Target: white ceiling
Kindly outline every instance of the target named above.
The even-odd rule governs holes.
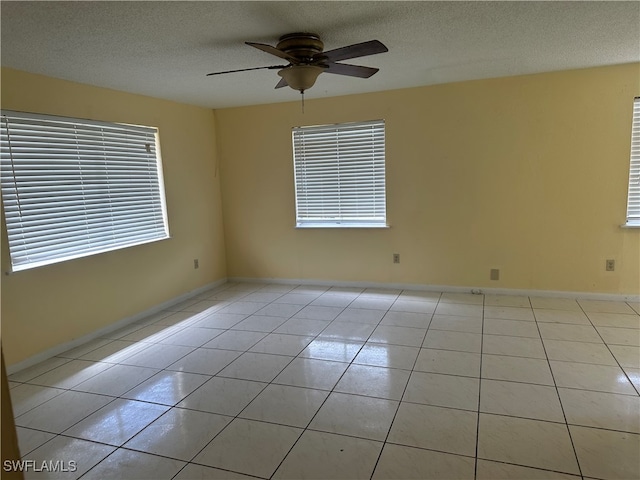
[[[78,82],[214,108],[298,100],[300,94],[288,88],[273,89],[279,78],[275,70],[261,70],[211,77],[204,74],[215,71],[281,64],[283,60],[243,44],[245,40],[275,45],[281,35],[302,30],[321,35],[327,50],[376,38],[389,47],[389,52],[347,62],[381,68],[379,73],[366,80],[323,73],[306,97],[316,98],[468,80],[640,61],[640,2],[430,2],[308,1],[284,2],[152,1],[146,2],[56,1],[4,1],[1,5],[1,65]]]

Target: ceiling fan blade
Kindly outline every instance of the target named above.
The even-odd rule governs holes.
[[[288,86],[288,84],[284,77],[278,82],[278,83],[275,87],[275,89],[282,88]]]
[[[287,60],[293,63],[298,63],[298,59],[270,45],[258,43],[250,42],[245,42],[246,44],[256,48],[263,51]]]
[[[327,73],[363,78],[369,78],[380,70],[377,68],[368,67],[356,65],[328,62],[326,65],[327,67],[325,71]]]
[[[281,69],[287,67],[282,65],[278,65],[276,66],[271,66],[255,67],[251,68],[239,69],[224,71],[209,73],[205,75],[207,76],[217,75],[224,74],[233,73],[246,71],[264,69]]]
[[[356,44],[324,52],[320,56],[331,62],[371,55],[387,52],[388,48],[378,40],[372,40],[365,42]]]

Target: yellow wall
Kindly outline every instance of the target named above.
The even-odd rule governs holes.
[[[313,279],[634,294],[640,293],[640,230],[620,229],[625,218],[630,146],[630,127],[633,97],[640,94],[640,69],[638,64],[467,82],[308,101],[302,115],[299,102],[217,110],[228,276],[233,277],[261,277]],[[388,230],[295,229],[294,187],[290,128],[294,126],[377,119],[386,119]],[[605,272],[605,259],[616,259],[616,272]],[[489,269],[500,268],[500,281],[489,281]],[[392,253],[401,253],[401,264],[392,264]]]
[[[17,273],[2,278],[2,340],[7,365],[12,365],[43,351],[87,334],[202,286],[226,277],[226,270],[219,181],[216,169],[215,117],[211,110],[59,80],[2,68],[2,108],[7,109],[154,126],[159,129],[171,239]],[[8,271],[10,264],[3,220],[2,225],[2,272]],[[200,268],[194,271],[193,261],[199,258]]]

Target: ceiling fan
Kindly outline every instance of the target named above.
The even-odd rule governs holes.
[[[250,42],[245,42],[246,44],[290,62],[286,65],[278,65],[240,69],[209,73],[207,76],[262,69],[277,69],[281,79],[274,88],[280,88],[288,86],[302,93],[313,86],[319,74],[324,72],[333,74],[364,78],[368,78],[375,74],[379,69],[370,67],[341,63],[339,61],[387,52],[388,48],[378,40],[373,40],[347,46],[324,52],[324,45],[319,36],[313,33],[292,33],[281,36],[276,47],[266,44]]]

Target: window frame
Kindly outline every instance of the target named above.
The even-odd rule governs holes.
[[[386,204],[386,122],[382,119],[374,120],[318,125],[292,127],[296,228],[389,228]],[[326,184],[320,180],[331,176],[335,180]],[[340,157],[340,148],[344,153]],[[311,152],[307,154],[305,148]]]
[[[170,238],[158,128],[152,127],[8,110],[0,111],[0,126],[2,202],[12,273],[163,240]]]

